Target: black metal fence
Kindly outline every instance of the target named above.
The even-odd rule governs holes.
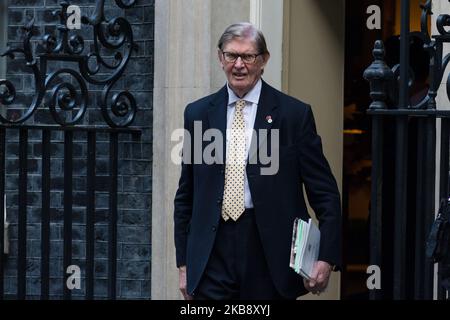
[[[64,299],[71,299],[71,291],[67,284],[68,276],[67,269],[72,263],[73,184],[73,156],[74,134],[85,132],[87,149],[85,202],[86,212],[85,239],[85,299],[93,299],[95,274],[94,269],[95,252],[94,247],[96,176],[96,153],[97,137],[100,133],[109,135],[109,165],[108,266],[108,298],[112,299],[116,298],[117,252],[118,182],[119,135],[140,136],[140,129],[128,128],[133,121],[137,110],[134,96],[128,91],[116,92],[110,99],[110,93],[114,85],[122,75],[131,56],[136,47],[133,41],[133,33],[130,24],[122,17],[106,20],[104,13],[104,0],[98,0],[92,17],[82,17],[81,21],[84,25],[92,27],[94,46],[93,52],[84,55],[84,39],[78,35],[69,36],[70,31],[67,26],[69,2],[63,2],[60,10],[53,13],[61,18],[58,27],[59,37],[48,34],[40,38],[46,51],[35,59],[32,52],[33,20],[25,28],[25,37],[22,48],[9,49],[2,55],[14,59],[16,55],[22,55],[34,75],[35,89],[33,101],[28,108],[8,110],[0,116],[0,209],[4,208],[6,174],[12,174],[6,171],[7,145],[7,132],[18,131],[19,141],[18,202],[17,299],[26,299],[27,275],[27,220],[28,158],[29,134],[32,130],[41,132],[42,159],[41,188],[41,252],[40,267],[41,299],[48,299],[50,292],[50,225],[51,171],[51,138],[53,132],[63,132],[64,136],[63,257],[63,270],[61,286]],[[89,104],[88,83],[104,86],[99,107],[106,126],[79,125]],[[13,83],[7,80],[0,80],[0,107],[12,105],[16,99],[16,91]],[[44,102],[56,124],[32,124],[27,122]],[[49,73],[46,66],[53,61],[76,62],[78,69],[65,68]],[[4,298],[5,255],[0,254],[0,299]],[[102,58],[101,51],[102,47],[115,52],[113,64]],[[0,253],[4,252],[4,218],[0,217]],[[115,0],[116,4],[121,8],[126,9],[132,7],[136,1]],[[111,71],[109,76],[98,77],[101,68]]]
[[[51,144],[51,134],[55,131],[64,131],[64,208],[63,235],[64,239],[63,252],[63,270],[61,286],[63,290],[65,299],[70,299],[71,293],[67,285],[68,274],[65,269],[72,264],[72,208],[73,200],[72,193],[73,185],[72,181],[73,161],[73,136],[75,132],[86,132],[87,140],[87,167],[85,196],[86,206],[86,220],[85,241],[86,245],[85,274],[85,297],[92,300],[94,291],[94,235],[96,168],[96,138],[99,133],[107,133],[109,137],[109,176],[108,261],[108,297],[113,300],[116,296],[117,219],[117,200],[118,194],[117,185],[119,134],[135,134],[139,135],[139,131],[135,129],[77,127],[10,125],[0,125],[0,207],[4,208],[4,200],[5,188],[6,130],[19,130],[19,171],[18,230],[17,299],[24,299],[26,295],[27,261],[27,192],[28,134],[30,130],[38,130],[42,132],[42,172],[41,197],[42,201],[41,222],[41,299],[48,299],[50,278],[49,266],[50,260],[50,202],[51,156],[50,152]],[[0,298],[3,297],[3,267],[5,258],[2,254],[0,268]],[[0,240],[4,237],[3,219],[0,221]],[[3,252],[3,241],[0,241],[0,252]]]
[[[365,72],[364,77],[370,82],[372,103],[368,111],[372,118],[372,179],[370,225],[370,264],[381,266],[381,276],[387,279],[386,283],[393,282],[379,290],[371,290],[370,299],[392,298],[397,299],[433,299],[434,285],[434,263],[426,254],[426,242],[437,211],[435,204],[437,199],[447,199],[449,195],[449,152],[450,112],[437,107],[436,99],[438,90],[446,68],[450,60],[450,55],[443,56],[443,44],[450,42],[450,33],[444,29],[450,25],[450,15],[442,14],[436,19],[438,34],[431,37],[428,31],[428,20],[431,16],[431,0],[422,5],[421,30],[420,36],[429,55],[429,91],[420,102],[413,104],[410,99],[410,90],[414,83],[414,75],[410,66],[410,0],[401,0],[401,8],[400,63],[392,68],[388,68],[384,60],[385,49],[382,41],[376,41],[373,52],[375,61]],[[446,299],[447,291],[442,285],[442,271],[445,266],[440,263],[438,277],[438,299]],[[440,125],[440,144],[436,144],[436,132]],[[450,98],[449,82],[448,78],[446,92]],[[436,174],[436,162],[440,163],[439,172]],[[387,152],[386,144],[391,144],[391,152]],[[435,185],[437,175],[439,179],[438,191]],[[386,173],[393,162],[391,169],[392,176]],[[440,152],[440,159],[436,156],[437,147]]]

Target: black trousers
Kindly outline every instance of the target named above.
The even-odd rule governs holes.
[[[227,221],[221,220],[218,228],[214,246],[205,270],[199,285],[194,292],[194,299],[199,300],[271,300],[282,299],[274,285],[269,272],[257,228],[253,209],[247,209],[236,222],[231,219]]]

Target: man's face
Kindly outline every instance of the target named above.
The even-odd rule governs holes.
[[[227,62],[224,58],[223,53],[254,55],[260,54],[257,49],[253,40],[242,38],[238,38],[232,40],[224,45],[223,49],[218,51],[219,59],[222,67],[225,73],[230,87],[239,97],[242,97],[251,90],[256,83],[261,77],[264,68],[269,58],[269,54],[258,55],[254,63],[245,63],[239,56],[235,62]]]

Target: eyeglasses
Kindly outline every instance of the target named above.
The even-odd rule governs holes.
[[[262,53],[256,54],[241,54],[229,52],[222,52],[224,59],[227,63],[235,63],[239,57],[240,57],[243,62],[247,64],[252,64],[256,62],[256,58]]]

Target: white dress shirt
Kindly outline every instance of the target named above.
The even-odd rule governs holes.
[[[248,161],[248,152],[250,147],[255,120],[261,91],[262,83],[260,78],[257,83],[242,99],[246,101],[246,105],[243,110],[246,132],[246,161]],[[235,105],[238,100],[241,100],[232,90],[227,83],[228,94],[227,117],[226,146],[227,153],[228,153],[231,134],[231,130],[235,112]],[[249,187],[247,176],[245,171],[244,186],[244,204],[246,209],[253,208],[253,204]]]

